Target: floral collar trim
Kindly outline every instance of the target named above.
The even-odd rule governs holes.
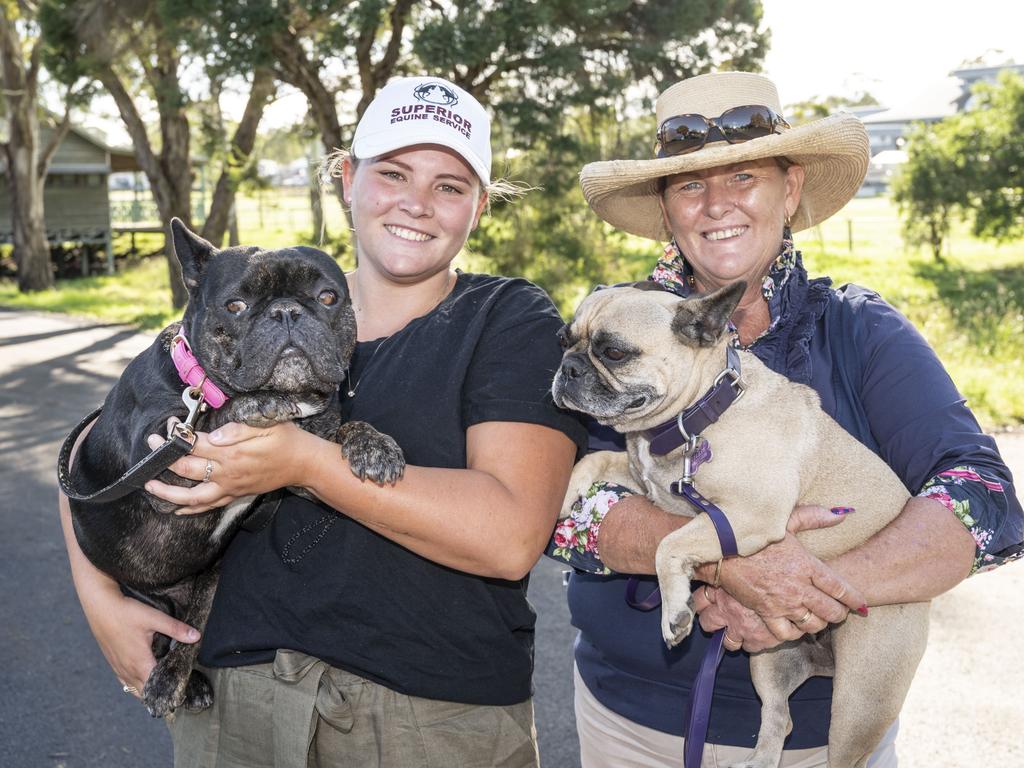
[[[784,228],[782,241],[779,253],[769,270],[761,285],[762,296],[768,304],[771,321],[769,326],[749,347],[774,330],[783,313],[782,290],[789,280],[795,267],[801,262],[801,252],[795,249],[791,230],[788,226]],[[665,246],[663,258],[659,259],[649,279],[659,283],[668,290],[683,296],[688,296],[695,288],[693,269],[673,239]],[[739,347],[738,336],[733,332],[733,345]],[[730,323],[730,330],[735,330]]]

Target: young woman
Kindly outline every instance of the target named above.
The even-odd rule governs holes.
[[[189,489],[151,481],[146,490],[181,506],[184,515],[223,505],[236,497],[288,486],[306,487],[322,504],[289,495],[264,530],[238,533],[229,548],[199,657],[216,690],[213,708],[197,713],[178,711],[172,723],[176,766],[537,766],[531,695],[534,614],[526,599],[526,578],[550,535],[583,431],[574,419],[553,407],[548,388],[561,354],[555,336],[561,318],[543,291],[523,280],[457,272],[450,266],[487,206],[490,169],[489,119],[477,101],[456,85],[436,78],[406,78],[388,84],[364,113],[342,170],[353,219],[358,267],[348,277],[360,338],[341,397],[344,418],[364,420],[398,440],[409,466],[394,487],[362,482],[351,473],[337,447],[288,423],[262,430],[234,423],[199,437],[194,453],[171,468],[201,483]],[[141,690],[154,662],[148,645],[155,630],[189,643],[198,638],[188,627],[121,595],[115,583],[84,561],[63,514],[76,587],[96,638],[123,685]]]

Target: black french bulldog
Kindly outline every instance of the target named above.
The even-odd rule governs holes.
[[[172,221],[173,242],[190,297],[182,321],[166,328],[149,348],[131,362],[105,400],[102,412],[80,447],[69,478],[78,494],[103,489],[150,452],[146,436],[165,432],[170,416],[185,420],[184,385],[169,353],[173,337],[182,332],[209,378],[228,398],[224,406],[208,412],[200,428],[210,431],[232,420],[260,427],[292,419],[304,429],[339,444],[355,475],[383,484],[396,482],[405,470],[403,454],[395,441],[362,422],[341,423],[338,395],[356,340],[356,323],[344,275],[332,258],[317,249],[298,247],[267,251],[254,247],[234,247],[218,251],[176,219]],[[218,563],[225,546],[253,508],[253,498],[240,499],[226,507],[195,515],[175,516],[173,505],[139,489],[116,501],[102,504],[71,501],[74,531],[84,553],[93,564],[117,580],[126,592],[202,630],[205,624],[218,578]],[[199,644],[174,643],[160,635],[153,642],[159,660],[145,684],[142,699],[153,716],[164,716],[180,705],[193,710],[208,708],[214,698],[207,678],[193,668]],[[159,479],[181,485],[196,485],[166,470]]]

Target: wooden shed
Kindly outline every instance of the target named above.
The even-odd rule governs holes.
[[[51,163],[44,190],[45,219],[48,239],[52,245],[78,243],[102,247],[105,252],[108,271],[113,272],[112,238],[108,177],[113,172],[140,170],[131,149],[111,147],[86,131],[73,126],[60,144]],[[9,183],[4,183],[0,189],[0,242],[12,243],[11,203]],[[40,146],[47,146],[53,131],[47,126],[40,126]]]

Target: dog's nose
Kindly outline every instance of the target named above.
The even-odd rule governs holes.
[[[269,316],[275,320],[289,326],[295,323],[303,313],[302,307],[297,301],[291,300],[278,300],[272,304],[269,310]]]
[[[576,379],[583,375],[584,371],[584,367],[581,361],[577,355],[571,355],[564,358],[561,367],[564,375],[570,379]]]

